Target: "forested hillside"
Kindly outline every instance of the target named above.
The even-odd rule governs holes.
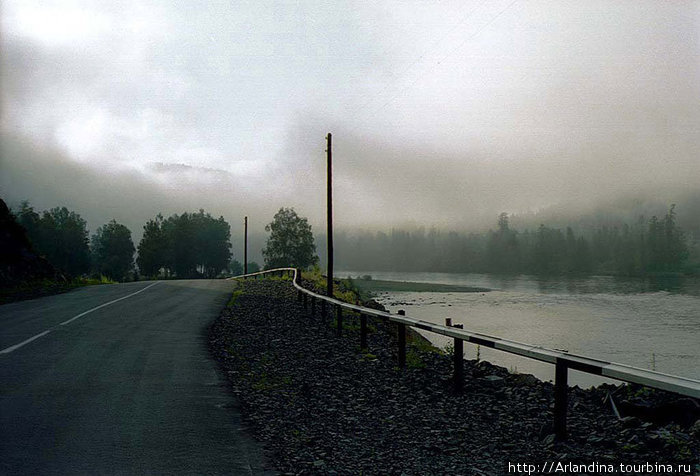
[[[511,227],[508,213],[499,215],[496,228],[484,233],[469,233],[420,228],[412,231],[393,229],[388,233],[380,231],[376,232],[340,233],[335,237],[337,266],[343,269],[364,270],[505,273],[519,273],[544,275],[579,274],[643,275],[653,273],[697,273],[700,266],[697,237],[685,233],[677,223],[675,206],[671,205],[663,217],[640,218],[633,223],[621,223],[617,225],[601,225],[591,230],[575,232],[572,227],[556,228],[542,224],[535,229],[517,230]]]

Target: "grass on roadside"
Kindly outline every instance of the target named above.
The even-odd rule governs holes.
[[[3,304],[57,294],[63,293],[76,288],[93,285],[112,284],[117,283],[104,275],[99,277],[82,277],[64,280],[55,280],[43,279],[24,282],[13,286],[0,289],[0,304]]]
[[[355,286],[353,280],[349,279],[338,279],[334,279],[335,284],[333,292],[333,298],[353,304],[357,304],[372,298],[372,293],[363,293],[359,288]],[[312,271],[302,271],[302,278],[306,281],[311,284],[311,289],[324,294],[327,286],[327,278],[321,274],[320,268],[316,267]]]

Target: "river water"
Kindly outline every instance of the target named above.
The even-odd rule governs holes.
[[[345,271],[336,276],[359,276],[369,274],[375,279],[465,285],[489,288],[489,293],[450,293],[400,292],[380,293],[377,300],[393,313],[403,308],[409,316],[444,324],[445,317],[451,317],[455,323],[463,323],[465,329],[503,338],[587,356],[700,380],[700,278],[636,279],[598,276],[572,279],[541,279],[530,276],[502,277],[479,274],[466,274]],[[543,380],[553,380],[554,366],[479,346],[479,357],[518,373],[531,373]],[[570,384],[584,387],[612,381],[574,371],[570,371]],[[443,347],[452,339],[426,332],[421,332],[436,345]],[[465,343],[465,356],[470,359],[477,358],[477,346]]]

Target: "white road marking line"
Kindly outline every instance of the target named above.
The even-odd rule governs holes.
[[[66,321],[59,324],[60,325],[66,325],[75,320],[94,311],[138,294],[159,283],[161,281],[157,281],[135,292],[122,297],[100,305],[79,314]],[[51,332],[54,329],[58,326],[55,326],[50,329],[36,335],[18,344],[9,347],[0,351],[0,354],[7,354]]]
[[[0,351],[0,354],[6,354],[11,352],[37,339],[49,333],[50,331],[51,330],[47,330],[28,339],[20,343],[7,348]]]
[[[155,285],[159,283],[159,281],[139,290],[133,293],[114,300],[103,304],[88,310],[75,316],[64,322],[60,323],[60,325],[66,325],[75,320],[94,311],[112,304],[122,300],[126,299],[142,292]]]

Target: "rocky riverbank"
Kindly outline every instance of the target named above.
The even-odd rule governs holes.
[[[591,390],[571,389],[569,401],[569,440],[555,443],[551,429],[553,386],[528,375],[513,374],[485,362],[465,361],[466,382],[462,394],[454,394],[451,383],[451,357],[435,351],[416,338],[411,346],[405,370],[396,368],[396,347],[391,325],[373,321],[367,350],[359,349],[359,320],[347,315],[344,337],[335,338],[335,325],[330,316],[323,319],[318,309],[314,317],[296,302],[296,293],[288,281],[274,280],[242,281],[236,298],[210,330],[210,347],[228,377],[256,437],[264,442],[271,466],[285,474],[493,475],[526,473],[526,465],[548,465],[549,472],[561,474],[594,474],[614,468],[619,475],[644,463],[672,465],[675,473],[700,474],[700,423],[695,421],[696,400],[654,395],[641,388],[607,386]],[[609,399],[610,393],[618,404],[664,400],[673,410],[651,422],[632,416],[619,419],[613,412]]]

